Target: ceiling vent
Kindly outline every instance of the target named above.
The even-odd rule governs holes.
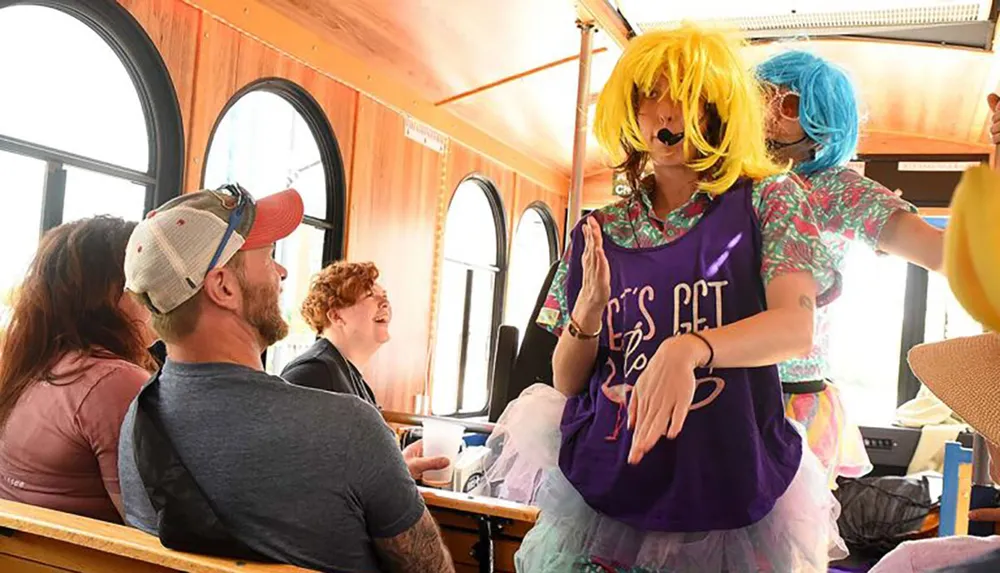
[[[752,38],[846,35],[879,37],[884,34],[923,29],[950,28],[961,25],[992,28],[993,0],[840,0],[833,11],[829,0],[782,0],[749,2],[745,0],[704,0],[686,4],[656,0],[617,0],[619,11],[637,33],[676,26],[684,20],[724,23],[738,27]],[[942,43],[941,33],[899,38]]]

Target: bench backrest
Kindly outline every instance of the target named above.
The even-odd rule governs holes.
[[[132,528],[47,509],[4,500],[0,500],[0,570],[9,573],[33,573],[68,572],[91,573],[159,573],[171,571],[183,571],[193,573],[301,573],[307,570],[292,566],[243,562],[184,553],[164,548],[157,538]]]
[[[184,553],[164,548],[157,538],[133,528],[15,502],[0,500],[0,571],[7,573],[159,573],[179,571],[194,573],[301,573],[307,570],[292,566],[254,563]],[[424,488],[420,488],[430,511],[440,525],[444,538],[459,571],[479,570],[480,560],[476,553],[485,549],[481,544],[490,539],[495,546],[495,570],[502,573],[514,572],[513,557],[523,537],[533,525],[538,515],[537,508],[516,503]]]

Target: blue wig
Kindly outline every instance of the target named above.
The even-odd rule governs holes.
[[[844,71],[824,59],[803,51],[789,51],[774,56],[757,67],[758,80],[795,91],[800,95],[799,120],[806,135],[818,145],[814,159],[794,166],[793,170],[798,174],[806,175],[848,162],[855,156],[859,137],[859,117],[857,99],[854,86]]]

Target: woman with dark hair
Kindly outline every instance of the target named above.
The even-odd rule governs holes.
[[[123,266],[126,246],[135,224],[113,217],[97,217],[64,224],[45,234],[25,278],[15,296],[9,324],[0,344],[0,498],[46,507],[108,521],[121,522],[117,459],[119,429],[126,410],[156,364],[146,349],[155,340],[148,326],[150,315],[144,307],[125,294]]]

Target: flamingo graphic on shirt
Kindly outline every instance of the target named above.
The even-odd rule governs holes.
[[[625,408],[627,408],[629,396],[633,388],[632,384],[623,383],[612,386],[611,384],[614,379],[617,372],[613,360],[609,357],[606,363],[610,367],[610,372],[601,387],[602,392],[605,397],[613,403],[618,404],[618,411],[615,425],[611,434],[604,438],[608,441],[617,441],[624,421],[624,416]]]

